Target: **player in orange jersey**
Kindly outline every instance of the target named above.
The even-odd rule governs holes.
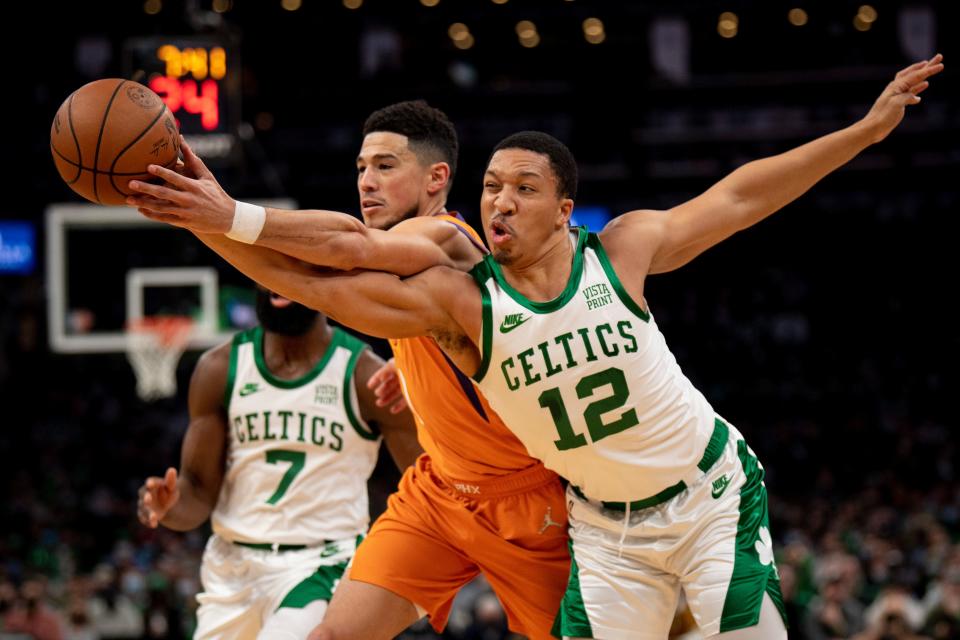
[[[411,338],[391,342],[404,390],[417,422],[420,442],[426,452],[408,472],[356,555],[313,638],[391,638],[425,613],[436,630],[444,628],[456,591],[482,571],[503,604],[511,629],[535,639],[548,638],[569,575],[564,494],[557,476],[530,457],[470,382],[444,355],[432,338]],[[180,179],[176,189],[132,181],[131,188],[143,194],[128,201],[149,217],[189,229],[213,247],[227,236],[279,250],[313,263],[340,268],[376,268],[407,275],[439,262],[466,271],[486,253],[480,238],[457,214],[445,211],[446,198],[456,167],[457,143],[455,131],[444,114],[420,101],[395,104],[372,114],[364,125],[364,139],[357,161],[359,198],[367,229],[351,217],[333,212],[263,210],[232,200],[185,144],[186,167],[197,179]]]

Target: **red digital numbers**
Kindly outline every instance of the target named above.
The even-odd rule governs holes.
[[[217,81],[212,79],[207,79],[201,82],[199,88],[196,81],[192,79],[183,79],[167,76],[156,76],[149,81],[149,87],[162,98],[175,117],[181,109],[187,113],[200,116],[201,125],[205,131],[215,131],[219,125],[220,114],[219,99],[219,87]]]
[[[149,82],[149,87],[162,97],[175,117],[181,112],[200,116],[201,127],[205,131],[216,131],[220,123],[220,101],[218,81],[224,78],[227,72],[227,52],[222,46],[190,46],[181,48],[169,43],[165,43],[156,48],[156,59],[164,64],[164,75],[153,77]]]

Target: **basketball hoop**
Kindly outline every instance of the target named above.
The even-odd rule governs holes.
[[[191,318],[184,316],[152,316],[131,320],[126,327],[126,352],[137,379],[137,393],[142,400],[150,401],[174,396],[176,392],[176,367],[193,332],[194,323]]]

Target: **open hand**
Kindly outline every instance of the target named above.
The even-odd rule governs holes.
[[[149,165],[148,171],[166,182],[162,185],[134,180],[129,182],[128,187],[139,194],[127,197],[127,204],[137,208],[145,217],[201,233],[226,233],[231,229],[236,203],[221,187],[212,173],[181,137],[181,150],[183,154],[183,164],[173,171],[158,165]]]
[[[168,468],[164,477],[149,477],[141,487],[139,491],[138,502],[138,518],[143,525],[156,529],[162,519],[179,500],[180,494],[177,484],[177,471],[173,468]]]
[[[387,362],[371,376],[367,383],[368,388],[374,389],[377,407],[389,407],[392,414],[398,414],[408,407],[402,392],[399,376],[393,358]]]
[[[887,86],[862,121],[874,130],[874,143],[883,140],[902,121],[907,106],[920,103],[919,94],[929,87],[929,78],[941,72],[944,68],[942,55],[938,54],[931,59],[918,62],[901,70]]]

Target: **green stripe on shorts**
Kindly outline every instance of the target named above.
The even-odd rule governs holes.
[[[319,567],[316,572],[295,586],[283,599],[278,608],[302,608],[315,601],[319,600],[330,601],[336,585],[342,577],[347,567],[348,562],[344,561],[334,565],[327,565]]]
[[[593,638],[593,632],[585,608],[580,588],[578,564],[575,559],[573,541],[569,539],[568,546],[571,560],[569,581],[561,603],[559,611],[551,631],[553,636],[559,638],[567,637],[588,638]]]
[[[720,633],[755,626],[759,620],[764,593],[769,593],[786,625],[786,619],[769,529],[769,520],[766,489],[763,484],[764,472],[756,457],[743,440],[738,440],[737,445],[738,454],[746,479],[740,493],[740,514],[737,531],[734,567],[721,616]]]

